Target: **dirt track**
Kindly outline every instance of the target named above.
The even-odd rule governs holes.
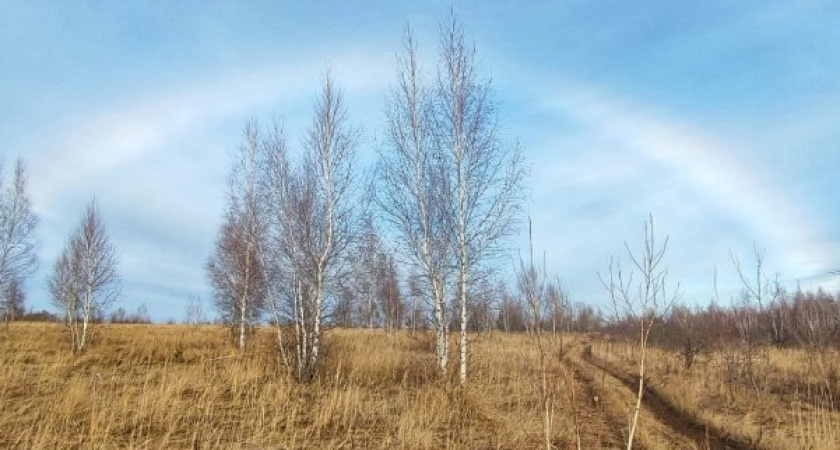
[[[646,386],[643,401],[643,408],[654,420],[668,429],[664,434],[671,435],[671,440],[676,436],[677,441],[670,443],[674,448],[679,447],[706,449],[747,450],[756,448],[747,443],[741,442],[715,429],[707,427],[682,413],[669,402],[655,391]],[[607,377],[623,385],[625,391],[624,396],[628,394],[635,397],[638,387],[638,381],[595,357],[585,348],[578,355],[580,363],[586,365],[600,373],[602,377]],[[654,447],[649,444],[645,447]]]

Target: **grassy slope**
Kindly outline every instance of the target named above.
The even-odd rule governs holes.
[[[321,377],[310,385],[300,385],[284,374],[268,330],[259,332],[246,352],[239,355],[228,343],[224,330],[214,327],[121,325],[101,327],[94,347],[81,356],[71,355],[66,346],[63,328],[57,325],[17,323],[0,334],[0,447],[39,448],[418,448],[534,448],[540,444],[541,431],[535,398],[531,364],[523,362],[534,357],[524,336],[498,336],[476,338],[473,379],[465,389],[436,374],[430,336],[402,334],[390,337],[378,330],[331,330]],[[569,402],[559,402],[554,431],[557,447],[569,447],[575,442]],[[610,431],[593,418],[584,430],[586,448],[602,447],[610,439]]]

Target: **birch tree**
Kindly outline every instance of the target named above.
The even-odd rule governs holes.
[[[11,322],[21,317],[25,314],[25,294],[22,287],[22,282],[17,278],[13,278],[7,285],[4,292],[0,292],[2,295],[2,305],[0,305],[0,310],[7,325]]]
[[[543,436],[545,448],[549,450],[553,448],[552,441],[557,399],[559,394],[554,378],[552,363],[552,355],[556,352],[543,331],[543,316],[547,309],[549,283],[545,265],[545,257],[541,266],[536,263],[534,257],[532,234],[529,225],[529,258],[527,264],[521,257],[516,272],[517,286],[528,310],[530,335],[537,351],[538,361],[538,380],[535,384],[542,417]]]
[[[278,325],[285,317],[293,321],[295,336],[295,363],[298,379],[309,382],[315,375],[320,361],[323,324],[328,296],[336,291],[347,271],[347,251],[358,238],[360,217],[364,211],[360,206],[355,160],[360,131],[349,125],[342,95],[328,72],[324,78],[320,93],[315,103],[313,121],[303,140],[303,157],[298,167],[290,163],[282,133],[277,133],[264,145],[263,174],[265,197],[268,203],[268,244],[272,253],[271,272],[272,310]],[[278,329],[278,340],[282,334]]]
[[[263,311],[266,293],[266,281],[259,254],[263,233],[261,207],[257,194],[257,167],[260,144],[257,122],[249,121],[243,129],[244,142],[236,151],[234,164],[228,179],[228,207],[218,235],[214,252],[207,264],[207,269],[214,293],[214,304],[222,319],[229,327],[239,349],[245,348],[248,333],[259,319]]]
[[[10,184],[5,186],[2,169],[0,165],[0,298],[4,303],[0,309],[4,310],[7,319],[11,317],[9,313],[13,311],[15,306],[8,301],[17,297],[8,294],[14,289],[19,291],[26,278],[31,275],[37,264],[35,234],[38,220],[32,209],[31,201],[28,190],[28,174],[23,160],[18,159],[15,164]]]
[[[668,272],[664,264],[668,241],[667,236],[661,246],[657,243],[652,215],[650,215],[644,229],[645,237],[641,252],[633,252],[627,243],[624,244],[631,262],[630,270],[625,270],[619,261],[611,259],[607,276],[598,275],[601,282],[608,292],[613,303],[614,314],[617,321],[626,321],[636,326],[636,360],[639,382],[626,448],[632,450],[644,393],[648,342],[653,326],[666,316],[679,297],[679,284],[672,290],[666,285]]]
[[[324,303],[328,289],[341,272],[343,257],[358,233],[359,218],[356,167],[356,152],[360,131],[349,125],[343,95],[335,86],[329,71],[324,78],[319,96],[315,103],[313,121],[304,141],[304,158],[300,176],[312,202],[310,213],[301,227],[307,234],[297,234],[296,239],[306,265],[301,286],[307,290],[299,293],[299,298],[308,302],[307,314],[300,318],[301,325],[307,325],[308,359],[304,359],[304,378],[312,378],[320,360],[322,323],[324,312]]]
[[[382,245],[371,216],[364,219],[363,231],[358,249],[357,273],[356,286],[364,301],[362,307],[361,315],[369,330],[374,328],[378,311],[377,306],[378,283],[379,257],[382,251]]]
[[[88,204],[79,227],[72,233],[66,246],[57,259],[48,281],[48,286],[52,294],[54,304],[63,312],[71,337],[71,347],[74,352],[84,351],[88,346],[92,333],[93,322],[96,317],[104,317],[110,305],[117,300],[120,292],[120,278],[118,270],[118,257],[96,203],[94,200]]]
[[[287,354],[284,337],[285,325],[295,314],[296,308],[290,313],[286,311],[294,302],[296,286],[295,275],[300,268],[298,263],[300,259],[295,240],[291,234],[296,216],[293,191],[295,185],[293,172],[289,162],[287,141],[285,131],[278,117],[264,135],[260,147],[259,170],[259,197],[264,205],[264,240],[260,241],[261,247],[258,252],[266,284],[266,302],[276,333],[277,345],[285,366],[289,368],[291,363]]]
[[[52,297],[53,304],[58,308],[66,323],[71,342],[71,350],[75,352],[81,340],[79,323],[82,313],[77,281],[74,275],[73,260],[73,254],[70,244],[61,251],[55,262],[47,282],[48,287]]]
[[[383,325],[387,332],[392,334],[397,330],[402,329],[403,321],[405,314],[405,306],[399,282],[399,277],[393,256],[389,255],[384,252],[380,252],[377,258],[378,262],[377,267],[377,289],[383,317]]]
[[[448,232],[446,200],[448,190],[443,155],[434,151],[432,137],[432,90],[427,81],[422,78],[417,57],[417,48],[411,29],[406,28],[403,51],[397,58],[396,83],[392,89],[386,105],[387,126],[384,145],[377,149],[379,159],[377,169],[379,185],[375,201],[386,222],[398,237],[399,249],[418,276],[415,280],[415,292],[423,292],[425,300],[431,304],[436,346],[436,361],[441,372],[446,372],[449,360],[449,332],[450,316],[446,301],[453,260],[452,243]]]
[[[459,379],[462,384],[466,382],[468,374],[468,341],[467,334],[469,293],[474,270],[494,255],[505,238],[515,231],[521,207],[521,186],[526,173],[522,155],[518,147],[504,144],[498,136],[495,110],[490,82],[479,78],[474,49],[467,44],[463,29],[453,16],[449,23],[441,29],[440,59],[433,99],[433,151],[444,156],[448,190],[444,193],[455,250],[457,277],[457,292],[460,318],[459,355]]]

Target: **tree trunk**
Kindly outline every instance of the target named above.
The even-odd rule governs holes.
[[[639,384],[634,412],[628,439],[627,450],[632,450],[634,437],[637,427],[644,391],[644,378],[645,370],[646,348],[646,337],[644,327],[642,324],[642,329],[640,335],[640,347],[639,370]]]
[[[295,282],[293,289],[294,291],[294,305],[295,321],[296,343],[297,371],[298,379],[302,379],[304,372],[304,366],[307,359],[307,344],[306,340],[307,332],[304,318],[302,302],[302,290],[299,282]]]
[[[313,320],[312,344],[311,357],[311,361],[308,368],[309,374],[314,374],[318,362],[320,351],[321,313],[321,308],[323,292],[323,272],[319,270],[318,277],[318,286],[316,287],[315,298],[315,308]]]
[[[92,313],[92,302],[93,302],[91,289],[89,286],[86,293],[85,303],[84,306],[83,323],[78,349],[80,351],[84,350],[86,344],[89,325]]]
[[[466,287],[467,289],[467,272],[465,267],[461,269],[460,303],[460,337],[459,380],[462,385],[466,383],[468,372],[468,356],[467,321],[468,317]]]
[[[240,303],[239,331],[238,346],[240,350],[245,348],[246,336],[247,311],[250,277],[250,272],[251,244],[250,242],[246,245],[244,286],[242,296]]]
[[[446,312],[444,307],[441,289],[435,282],[433,287],[435,298],[434,311],[435,317],[436,347],[436,357],[438,365],[442,373],[445,373],[448,365],[448,329],[446,321]]]

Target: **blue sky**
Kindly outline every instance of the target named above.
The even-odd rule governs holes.
[[[596,272],[605,270],[611,255],[622,255],[624,240],[637,247],[648,212],[653,212],[659,231],[670,236],[670,278],[683,284],[686,301],[704,303],[711,297],[712,278],[716,267],[725,302],[737,289],[729,251],[747,257],[754,242],[767,249],[767,266],[789,286],[840,288],[840,281],[826,272],[840,268],[840,31],[840,4],[824,1],[663,2],[659,1],[473,2],[49,2],[0,0],[0,158],[7,164],[20,155],[30,163],[32,196],[40,218],[40,271],[28,283],[31,307],[48,307],[45,274],[88,201],[95,195],[122,256],[123,306],[131,311],[144,302],[156,319],[181,318],[191,295],[200,295],[209,306],[210,295],[204,268],[222,214],[225,176],[243,124],[250,117],[266,120],[280,114],[295,145],[309,119],[321,74],[329,66],[346,95],[351,121],[363,125],[362,162],[369,164],[384,123],[383,103],[394,74],[394,58],[406,23],[415,27],[425,67],[434,65],[438,25],[454,8],[476,46],[482,71],[493,80],[504,137],[520,142],[532,166],[529,205],[537,251],[545,251],[550,273],[557,273],[574,300],[608,306]]]

